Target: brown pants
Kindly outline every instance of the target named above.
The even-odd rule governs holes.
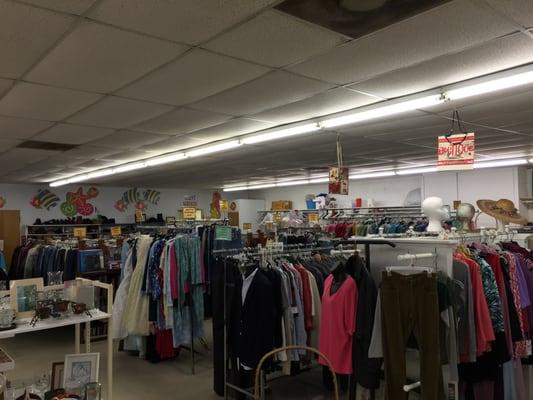
[[[404,392],[403,385],[407,384],[406,377],[406,347],[409,336],[413,332],[419,347],[420,357],[421,396],[423,400],[439,400],[444,399],[444,390],[440,358],[439,335],[439,314],[436,276],[423,273],[412,275],[405,275],[383,272],[381,291],[382,334],[385,374],[385,398],[389,400],[401,400],[408,399],[408,393]]]

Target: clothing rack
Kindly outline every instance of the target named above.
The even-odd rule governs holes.
[[[224,311],[224,399],[228,399],[228,388],[236,391],[250,398],[255,399],[254,393],[234,385],[228,381],[228,358],[227,337],[228,325],[226,308],[227,290],[227,258],[231,257],[239,253],[243,253],[250,256],[263,256],[266,254],[270,255],[287,256],[317,251],[328,251],[333,249],[333,246],[312,246],[296,244],[275,248],[236,248],[213,250],[212,253],[224,257],[223,269],[224,277],[223,281]],[[264,383],[261,386],[261,398],[264,398]],[[261,372],[261,380],[263,383],[266,381],[264,372]]]

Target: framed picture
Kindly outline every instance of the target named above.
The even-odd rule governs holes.
[[[53,390],[61,388],[63,388],[64,374],[64,362],[55,362],[52,364],[51,385],[51,389]]]
[[[99,271],[104,269],[104,258],[103,253],[101,249],[92,249],[90,250],[81,250],[78,252],[79,262],[79,272],[90,272]]]
[[[70,354],[65,356],[65,365],[63,377],[63,388],[67,387],[67,382],[71,382],[69,386],[73,386],[72,383],[79,387],[84,387],[87,383],[94,382],[98,382],[99,374],[99,363],[100,353],[86,353],[82,354]]]
[[[16,313],[17,318],[31,318],[34,313],[38,296],[37,293],[43,290],[44,285],[42,277],[33,279],[14,280],[10,282],[10,295],[11,307]]]

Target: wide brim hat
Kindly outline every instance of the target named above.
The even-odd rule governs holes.
[[[526,225],[529,221],[519,213],[514,204],[511,200],[505,199],[501,199],[497,201],[484,199],[477,201],[477,205],[481,211],[493,217],[498,220],[505,222],[510,223],[521,225]]]

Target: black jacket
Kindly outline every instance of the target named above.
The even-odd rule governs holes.
[[[233,304],[231,329],[230,336],[232,355],[237,358],[242,365],[255,369],[261,358],[268,352],[274,348],[274,341],[276,309],[273,296],[273,287],[267,275],[262,270],[258,270],[254,276],[246,296],[244,304],[242,304],[242,279],[237,286]]]

